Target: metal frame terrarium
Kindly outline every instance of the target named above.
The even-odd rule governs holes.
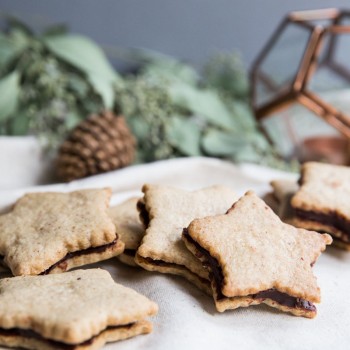
[[[264,122],[271,115],[285,111],[288,107],[297,104],[317,116],[338,131],[338,136],[322,136],[323,140],[313,137],[313,144],[322,145],[326,153],[341,150],[347,152],[348,139],[350,138],[350,106],[345,109],[336,105],[326,98],[322,90],[317,87],[315,81],[320,75],[326,71],[327,75],[323,74],[323,85],[333,86],[328,82],[337,80],[337,88],[350,85],[350,67],[344,59],[344,48],[350,50],[350,24],[350,12],[336,9],[319,10],[294,12],[288,14],[265,45],[253,64],[251,71],[251,80],[252,84],[251,95],[252,106],[256,117],[262,128],[270,139],[270,134]],[[294,35],[293,46],[288,43],[286,36],[288,32]],[[290,131],[292,142],[300,143],[300,139],[295,136],[296,131]],[[284,62],[284,70],[278,71],[277,61]],[[347,162],[347,159],[343,159],[335,162]],[[311,140],[304,140],[304,145]],[[270,58],[274,56],[275,60]],[[300,152],[296,155],[300,156]]]

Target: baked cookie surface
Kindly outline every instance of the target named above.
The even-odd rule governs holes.
[[[188,250],[181,239],[182,231],[193,219],[213,215],[224,213],[230,208],[237,198],[235,192],[229,188],[221,186],[214,186],[191,192],[171,187],[159,185],[143,185],[144,196],[139,202],[140,215],[146,227],[145,235],[139,248],[136,255],[136,262],[147,270],[180,275],[184,277],[201,289],[211,294],[211,290],[207,270],[203,269],[202,265]]]
[[[209,269],[216,306],[219,311],[257,304],[264,303],[299,316],[312,317],[316,316],[316,309],[313,303],[320,301],[320,290],[316,283],[316,279],[312,272],[312,266],[320,254],[333,239],[328,235],[296,228],[282,222],[265,203],[252,192],[247,192],[242,198],[237,201],[225,215],[220,215],[194,220],[183,233],[183,239],[188,249]]]
[[[273,195],[278,203],[278,209],[274,212],[280,217],[283,222],[293,224],[293,219],[294,221],[295,215],[294,210],[291,205],[291,199],[295,194],[299,188],[297,181],[287,180],[274,180],[269,183],[273,189]]]
[[[283,202],[286,198],[286,196],[294,195],[299,189],[299,185],[298,185],[297,181],[289,180],[273,180],[269,183],[273,189],[273,194],[278,201],[279,202]]]
[[[116,229],[118,235],[125,245],[125,248],[122,254],[118,255],[118,259],[122,262],[128,265],[133,266],[138,266],[135,262],[135,255],[138,248],[144,235],[144,227],[139,217],[139,213],[137,207],[138,198],[130,198],[122,203],[117,205],[110,208],[109,212],[112,219],[115,225]]]
[[[63,193],[54,192],[32,193],[26,194],[16,202],[11,212],[0,216],[0,254],[4,264],[8,266],[14,275],[33,275],[62,272],[74,267],[83,265],[107,259],[119,254],[124,250],[124,245],[116,234],[114,225],[108,214],[108,210],[111,193],[111,189],[92,189]]]
[[[335,239],[335,244],[341,243],[342,247],[350,250],[350,169],[349,167],[312,162],[303,164],[300,181],[300,188],[292,198],[291,203],[295,213],[295,218],[293,223],[297,226],[322,232],[330,233]]]
[[[89,269],[45,276],[22,276],[4,279],[0,280],[0,344],[11,347],[19,347],[31,349],[98,349],[106,343],[128,338],[139,334],[152,332],[152,324],[144,318],[157,313],[157,305],[144,296],[131,289],[115,283],[107,271],[99,269]]]

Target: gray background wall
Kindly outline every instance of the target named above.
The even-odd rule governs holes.
[[[350,8],[350,0],[336,0],[332,1],[318,0],[308,1],[300,0],[171,0],[52,0],[0,0],[0,11],[16,15],[39,28],[49,23],[64,22],[68,24],[72,31],[85,34],[94,39],[101,44],[124,47],[144,47],[157,50],[200,65],[209,55],[217,51],[238,49],[242,52],[246,65],[248,66],[281,19],[288,11],[305,9],[333,7]]]

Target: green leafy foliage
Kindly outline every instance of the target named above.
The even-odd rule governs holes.
[[[198,114],[200,115],[209,122],[218,126],[219,127],[233,130],[235,126],[235,123],[232,115],[218,95],[216,91],[200,89],[184,83],[185,82],[176,82],[178,83],[173,83],[169,86],[169,90],[170,97],[175,105],[191,113]]]
[[[19,96],[19,76],[17,72],[12,72],[0,80],[0,121],[6,121],[16,110],[18,102]]]
[[[105,108],[113,108],[115,98],[114,86],[120,80],[119,76],[111,66],[100,48],[90,40],[82,37],[66,34],[64,26],[54,26],[48,29],[41,35],[35,35],[31,29],[18,20],[10,19],[8,25],[8,30],[0,35],[0,134],[15,135],[33,134],[38,136],[48,148],[54,151],[67,135],[70,130],[90,114],[100,111]]]
[[[44,38],[44,42],[51,52],[52,52],[57,56],[71,64],[72,66],[77,67],[88,75],[91,73],[97,74],[111,80],[112,81],[117,79],[118,75],[110,64],[106,59],[102,50],[93,42],[88,38],[78,35],[61,35],[59,36],[49,36]]]
[[[175,114],[176,110],[167,93],[160,84],[155,84],[145,79],[141,79],[133,77],[125,78],[124,85],[116,88],[116,94],[118,97],[118,109],[123,112],[138,142],[137,159],[140,162],[145,162],[179,156],[181,154],[172,146],[167,137],[167,124],[169,121],[169,116]]]
[[[11,135],[16,135],[18,136],[27,135],[29,127],[29,119],[27,114],[23,111],[20,111],[16,112],[16,117],[12,118],[9,122],[9,128]]]
[[[137,140],[137,162],[145,162],[181,156],[214,156],[237,161],[247,161],[287,168],[288,164],[282,162],[258,128],[248,104],[248,79],[239,56],[234,53],[221,53],[212,58],[201,72],[174,58],[153,51],[137,49],[123,51],[124,58],[138,66],[137,74],[120,76],[108,61],[100,47],[84,36],[68,34],[64,26],[54,26],[37,35],[26,25],[15,19],[10,19],[7,32],[0,33],[0,135],[37,135],[52,151],[56,150],[72,128],[89,115],[107,108],[123,113]]]
[[[74,67],[79,69],[85,73],[96,92],[102,97],[105,107],[110,109],[113,107],[114,99],[114,94],[113,85],[122,82],[121,77],[116,72],[106,58],[103,52],[94,42],[87,38],[79,35],[57,35],[52,36],[46,36],[44,39],[44,43],[49,50],[59,58],[65,61]]]
[[[199,127],[195,121],[196,120],[180,117],[175,115],[169,120],[169,124],[167,124],[166,133],[167,138],[169,142],[173,147],[177,149],[182,153],[187,156],[197,156],[201,155],[200,144],[200,139],[201,135]]]
[[[202,140],[202,146],[204,151],[208,154],[212,156],[227,156],[229,157],[238,153],[244,148],[245,144],[244,136],[240,136],[238,135],[234,136],[230,133],[215,129],[209,129],[207,133],[204,136]]]
[[[205,84],[210,87],[214,88],[228,96],[235,99],[246,99],[248,95],[249,85],[246,73],[241,60],[239,54],[234,52],[235,53],[220,53],[216,55],[205,65],[203,73]]]
[[[118,109],[124,114],[139,142],[138,160],[142,162],[180,156],[212,156],[238,161],[261,163],[281,168],[289,168],[289,165],[283,162],[259,130],[248,104],[248,81],[241,62],[236,54],[221,54],[217,57],[212,59],[205,67],[203,75],[199,74],[190,66],[165,55],[155,53],[151,51],[131,50],[126,56],[132,62],[139,62],[140,68],[137,75],[128,77],[124,81],[124,85],[116,89]],[[221,62],[223,67],[216,67]]]
[[[191,66],[183,63],[172,57],[152,50],[146,49],[135,48],[124,50],[119,56],[128,62],[132,62],[140,67],[140,73],[143,77],[156,82],[160,80],[175,81],[182,81],[194,86],[197,84],[200,77],[199,73]]]
[[[104,105],[104,107],[108,109],[112,109],[114,105],[114,89],[112,83],[112,81],[109,81],[103,77],[99,75],[94,73],[90,73],[88,77],[89,77],[89,81],[94,88],[95,92],[99,94],[101,97],[103,101]]]

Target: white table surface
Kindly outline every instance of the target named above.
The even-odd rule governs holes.
[[[331,247],[319,259],[314,267],[322,295],[322,303],[317,305],[318,315],[312,320],[289,315],[263,305],[228,311],[223,314],[216,312],[212,299],[205,295],[184,279],[174,276],[148,272],[139,268],[133,268],[123,265],[114,259],[94,265],[107,269],[117,282],[133,288],[159,304],[159,314],[152,319],[154,327],[153,333],[109,345],[104,349],[152,349],[156,350],[173,349],[303,349],[348,349],[350,339],[350,300],[348,296],[350,289],[350,254]],[[42,191],[51,190],[64,191],[82,188],[111,186],[113,190],[112,204],[118,203],[135,194],[140,194],[139,190],[143,183],[162,183],[189,189],[194,189],[215,184],[223,184],[231,187],[241,194],[248,190],[255,190],[260,196],[269,191],[269,181],[276,178],[296,178],[296,175],[248,164],[238,166],[214,159],[198,158],[188,158],[160,162],[146,165],[136,166],[63,185],[55,185],[0,191],[0,210],[4,211],[22,194],[29,191]]]

